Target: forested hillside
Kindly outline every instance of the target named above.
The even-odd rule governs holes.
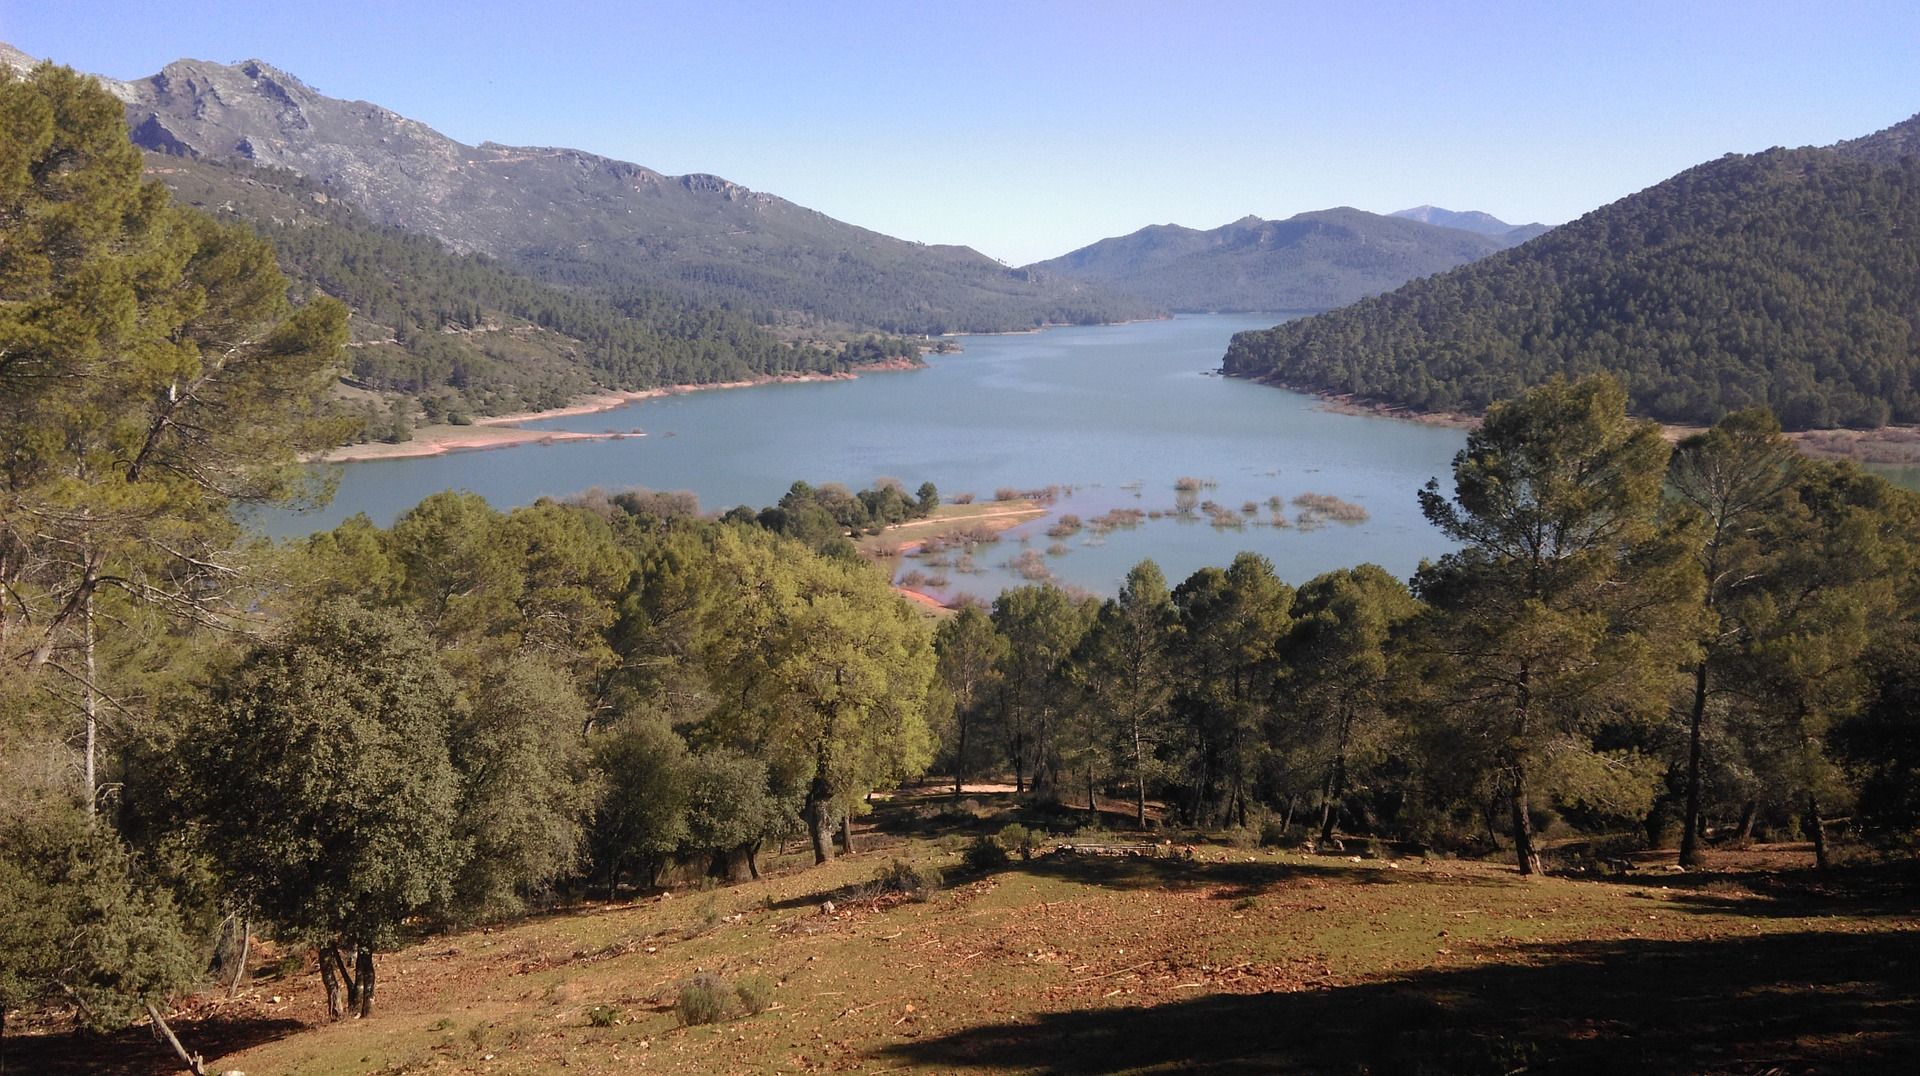
[[[1705,423],[1744,406],[1769,406],[1789,430],[1920,421],[1920,172],[1895,130],[1849,145],[1724,156],[1587,215],[1524,246],[1335,312],[1236,337],[1224,361],[1226,373],[1423,410],[1474,410],[1552,376],[1607,371],[1624,381],[1636,412],[1667,421]]]
[[[1510,245],[1507,239],[1416,220],[1383,216],[1343,207],[1271,221],[1252,216],[1206,231],[1174,225],[1153,225],[1122,237],[1109,238],[1031,267],[1035,271],[1062,275],[1137,296],[1178,311],[1277,311],[1330,309],[1391,289],[1413,279],[1468,263]]]
[[[561,289],[515,272],[482,255],[451,253],[437,240],[376,224],[356,209],[293,174],[237,163],[147,154],[147,169],[185,204],[250,224],[273,244],[297,291],[319,291],[345,302],[354,315],[348,374],[356,385],[420,398],[431,418],[483,415],[556,407],[587,391],[735,380],[762,375],[837,371],[852,362],[913,354],[913,346],[898,337],[800,347],[783,341],[739,312],[695,304],[648,289]]]

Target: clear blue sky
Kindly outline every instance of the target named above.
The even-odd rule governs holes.
[[[1017,265],[1156,222],[1211,227],[1249,213],[1273,218],[1344,203],[1381,213],[1422,203],[1487,210],[1507,220],[1561,222],[1723,152],[1829,142],[1870,132],[1920,111],[1920,4],[1723,2],[1492,3],[928,2],[442,2],[435,0],[216,3],[205,0],[0,0],[0,38],[30,53],[119,78],[144,77],[177,57],[269,60],[331,95],[375,101],[462,140],[573,146],[672,172],[708,171],[889,234],[930,242],[964,243]]]

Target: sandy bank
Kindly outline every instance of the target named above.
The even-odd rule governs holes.
[[[437,456],[455,452],[585,440],[612,440],[645,435],[641,430],[596,432],[523,429],[523,423],[612,411],[643,400],[706,390],[758,387],[771,384],[853,380],[862,374],[920,369],[925,364],[913,358],[900,358],[878,363],[864,364],[843,372],[772,375],[727,382],[676,385],[646,390],[604,392],[587,396],[559,408],[483,417],[466,426],[438,425],[416,428],[413,439],[402,443],[372,443],[343,446],[317,457],[317,462],[353,462]]]

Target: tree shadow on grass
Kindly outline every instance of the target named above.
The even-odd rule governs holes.
[[[1765,872],[1696,870],[1689,873],[1607,879],[1603,882],[1649,890],[1664,890],[1663,898],[1674,907],[1695,912],[1773,918],[1799,918],[1821,915],[1841,915],[1851,918],[1920,917],[1920,863],[1911,861],[1845,867],[1828,871],[1809,869]]]
[[[1920,1071],[1920,932],[1841,934],[1808,932],[1719,941],[1588,942],[1527,947],[1514,963],[1422,972],[1383,981],[1293,993],[1220,994],[1159,1005],[1077,1010],[909,1041],[877,1051],[874,1062],[921,1065],[944,1071],[978,1068],[1065,1073],[1132,1071],[1413,1074],[1464,1073],[1909,1073]]]
[[[112,1073],[146,1076],[184,1072],[184,1067],[164,1042],[156,1040],[148,1027],[142,1025],[103,1035],[76,1029],[61,1033],[24,1036],[8,1035],[0,1045],[5,1072],[31,1073],[35,1076]],[[216,1017],[169,1020],[173,1030],[187,1049],[212,1060],[286,1037],[305,1029],[307,1025],[295,1019]]]
[[[1347,885],[1443,885],[1449,888],[1521,885],[1520,877],[1479,873],[1434,873],[1410,869],[1358,869],[1343,864],[1319,863],[1310,860],[1237,862],[1144,857],[1076,855],[1056,853],[1013,864],[1012,869],[1041,876],[1124,890],[1224,888],[1217,896],[1227,899],[1258,895],[1271,889],[1312,879]]]

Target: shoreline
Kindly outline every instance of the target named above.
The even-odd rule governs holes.
[[[373,442],[342,446],[311,457],[305,462],[344,463],[435,457],[457,452],[487,450],[572,441],[615,440],[646,436],[641,430],[599,432],[525,429],[523,423],[614,411],[640,401],[701,391],[760,387],[772,384],[848,381],[868,373],[909,371],[925,368],[924,361],[903,358],[859,365],[840,372],[766,375],[736,381],[671,385],[644,390],[616,390],[593,394],[558,408],[482,417],[465,426],[440,425],[416,429],[414,439],[401,443]]]
[[[1802,454],[1815,459],[1849,460],[1857,464],[1881,466],[1920,466],[1920,426],[1889,425],[1870,430],[1840,429],[1786,431],[1784,435]],[[1363,400],[1348,394],[1327,393],[1274,381],[1244,379],[1314,398],[1320,410],[1338,414],[1383,418],[1470,431],[1479,426],[1482,416],[1461,412],[1423,412],[1383,403]],[[1658,423],[1663,436],[1671,443],[1704,431],[1707,427],[1688,424]]]

